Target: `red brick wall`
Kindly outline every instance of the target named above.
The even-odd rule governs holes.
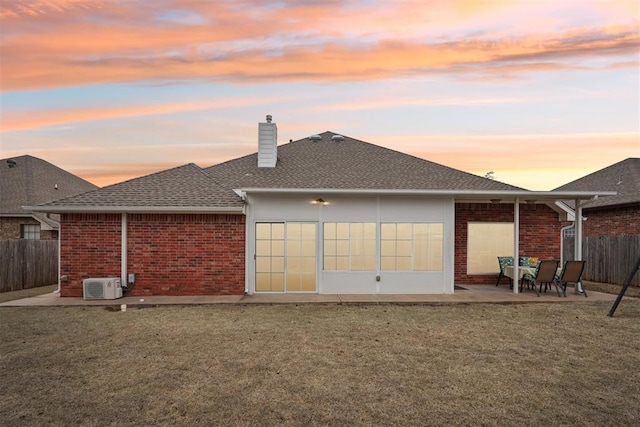
[[[583,216],[588,218],[583,224],[583,237],[590,237],[624,235],[633,235],[640,234],[640,206],[634,206],[620,207],[608,209],[588,210],[583,212]]]
[[[117,214],[63,214],[61,220],[60,260],[61,268],[60,276],[67,276],[67,281],[61,281],[61,296],[83,297],[82,280],[87,278],[120,277],[121,216]]]
[[[468,222],[514,222],[514,212],[513,205],[507,204],[482,204],[456,203],[455,238],[455,270],[454,277],[455,283],[464,284],[495,284],[498,275],[467,275],[467,230]],[[520,242],[519,247],[520,255],[529,256],[536,256],[542,259],[560,259],[560,234],[561,224],[558,219],[558,214],[546,205],[538,204],[531,205],[520,204]],[[496,258],[496,271],[498,266]]]
[[[131,296],[170,295],[240,295],[244,293],[245,261],[245,217],[241,215],[216,215],[132,214],[128,216],[127,239],[128,250],[127,255],[128,273],[136,273],[136,283],[126,295]],[[61,245],[62,275],[68,276],[68,281],[61,284],[61,296],[82,296],[82,280],[91,277],[120,277],[121,215],[89,215],[65,214],[61,219],[62,236]]]
[[[129,216],[128,231],[128,272],[136,274],[136,283],[128,294],[136,296],[157,295],[243,295],[245,287],[245,217],[241,215],[191,215],[137,214]]]

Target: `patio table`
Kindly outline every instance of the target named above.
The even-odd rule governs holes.
[[[518,280],[521,280],[523,278],[524,274],[528,274],[535,277],[536,267],[518,266]],[[508,278],[514,279],[514,266],[509,266],[504,268],[504,272],[505,276],[510,277]],[[562,268],[557,268],[556,275],[560,275],[562,271]]]
[[[535,275],[536,267],[531,267],[519,266],[518,269],[518,280],[522,279],[524,275],[524,274]],[[514,277],[514,267],[512,266],[506,266],[508,267],[504,267],[504,275],[512,279],[513,281]]]

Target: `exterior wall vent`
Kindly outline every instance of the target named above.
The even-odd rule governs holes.
[[[331,138],[333,142],[343,142],[345,138],[341,135],[335,135]]]
[[[267,114],[265,123],[259,123],[258,159],[258,168],[275,168],[277,161],[277,127],[275,123],[272,123],[272,116]]]
[[[317,142],[321,140],[322,139],[320,135],[316,134],[312,135],[308,138],[308,139],[313,142]]]

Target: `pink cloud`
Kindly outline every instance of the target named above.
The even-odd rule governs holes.
[[[602,27],[572,28],[545,34],[531,28],[529,33],[512,36],[508,34],[482,35],[453,39],[425,37],[424,28],[441,25],[441,21],[461,22],[492,13],[507,13],[513,6],[506,2],[433,2],[431,7],[419,7],[417,3],[390,2],[388,8],[368,10],[362,4],[353,2],[341,7],[333,2],[300,4],[296,2],[285,8],[266,7],[260,2],[229,3],[213,2],[163,2],[165,10],[140,8],[128,2],[59,1],[50,0],[9,4],[0,10],[1,22],[5,29],[0,43],[3,65],[0,86],[4,91],[150,80],[158,81],[192,79],[250,83],[256,82],[362,80],[437,73],[473,76],[514,76],[537,71],[581,68],[583,59],[608,56],[620,66],[637,66],[637,52],[640,42],[637,23],[612,24],[604,21]]]

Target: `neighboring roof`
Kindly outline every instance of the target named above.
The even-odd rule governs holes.
[[[246,188],[271,188],[278,189],[287,188],[412,190],[475,190],[498,191],[523,190],[520,188],[471,174],[386,148],[345,136],[342,141],[331,140],[335,133],[323,132],[317,141],[307,138],[277,146],[277,164],[275,168],[258,168],[257,153],[206,168],[205,171],[224,187],[237,189]]]
[[[187,212],[242,212],[243,203],[240,197],[230,189],[225,189],[216,184],[201,168],[191,163],[182,166],[126,181],[89,192],[59,200],[39,206],[37,210],[49,212]]]
[[[583,205],[583,209],[587,209],[636,204],[640,204],[640,158],[628,158],[624,160],[557,188],[553,191],[581,191],[585,190],[594,191],[616,191],[618,195],[609,196],[586,202]]]
[[[34,214],[23,209],[22,206],[31,206],[93,190],[99,187],[50,163],[44,160],[28,155],[0,159],[0,216],[35,216]],[[44,216],[35,215],[43,221],[50,223]]]

